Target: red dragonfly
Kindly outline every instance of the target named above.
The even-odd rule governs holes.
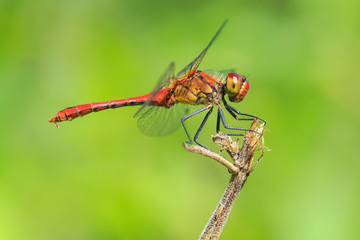
[[[209,48],[220,33],[227,22],[225,21],[210,42],[197,58],[196,58],[175,76],[174,71],[174,63],[172,62],[160,79],[153,92],[142,96],[134,97],[125,99],[102,102],[98,102],[70,107],[59,112],[49,120],[59,128],[57,123],[63,121],[70,121],[78,117],[83,116],[92,112],[96,112],[110,108],[115,108],[127,106],[143,105],[135,114],[134,117],[139,117],[138,122],[139,129],[146,135],[165,135],[177,129],[178,124],[174,124],[174,120],[180,120],[181,115],[181,121],[190,143],[194,142],[203,147],[197,140],[200,133],[213,110],[215,104],[218,108],[216,132],[220,132],[220,120],[226,129],[245,131],[253,131],[249,129],[230,127],[226,122],[221,104],[222,103],[231,116],[237,120],[253,120],[255,117],[265,123],[265,121],[255,116],[243,113],[228,104],[225,98],[226,93],[230,102],[239,102],[243,100],[249,89],[249,84],[246,77],[235,73],[230,73],[210,71],[200,71],[198,68]],[[207,110],[207,112],[193,139],[190,136],[185,125],[185,121],[191,117]],[[183,105],[206,105],[192,113],[186,115],[186,108],[182,108],[176,107]],[[228,134],[234,136],[244,136],[240,133]]]

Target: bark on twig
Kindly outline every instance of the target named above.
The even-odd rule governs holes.
[[[237,141],[233,141],[227,134],[220,133],[213,137],[213,141],[222,146],[222,150],[226,151],[232,159],[233,163],[230,162],[218,154],[199,146],[189,146],[185,143],[183,144],[186,150],[196,153],[198,153],[211,158],[217,161],[229,169],[231,173],[231,179],[217,207],[210,218],[199,239],[218,239],[225,224],[236,197],[242,188],[248,177],[260,161],[264,154],[264,150],[263,142],[259,142],[264,131],[264,123],[257,129],[258,120],[255,119],[252,124],[251,129],[257,132],[249,131],[247,135],[244,138],[241,148],[239,148]],[[254,154],[257,149],[262,151],[261,155],[253,165]]]
[[[185,148],[187,150],[191,152],[197,153],[211,158],[217,161],[229,169],[231,173],[237,173],[239,172],[239,168],[235,166],[235,165],[231,163],[225,158],[220,155],[213,152],[212,151],[205,148],[193,145],[189,146],[184,141],[183,145]]]

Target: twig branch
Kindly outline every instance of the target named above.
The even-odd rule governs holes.
[[[251,129],[256,132],[249,131],[249,132],[244,138],[243,143],[240,150],[237,141],[233,141],[227,134],[220,133],[213,137],[213,141],[222,146],[222,149],[228,153],[234,163],[230,162],[223,157],[207,149],[197,146],[188,146],[187,144],[183,144],[186,150],[209,157],[217,161],[229,169],[232,175],[229,183],[217,207],[210,218],[199,239],[218,239],[225,224],[233,204],[235,201],[236,197],[242,188],[248,177],[260,161],[264,154],[263,140],[260,145],[259,141],[264,131],[264,123],[257,129],[258,120],[255,119],[252,124]],[[252,166],[255,150],[261,150],[262,154]]]
[[[186,150],[206,156],[215,160],[229,169],[231,173],[237,173],[241,170],[233,164],[231,163],[225,158],[220,155],[209,150],[205,148],[199,146],[191,145],[190,146],[183,142],[183,145]]]

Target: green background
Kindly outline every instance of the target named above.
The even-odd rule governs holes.
[[[69,122],[60,123],[61,128],[57,129],[46,121],[58,111],[72,105],[132,97],[150,92],[159,77],[171,61],[176,61],[176,69],[180,70],[199,54],[225,19],[229,19],[228,24],[207,54],[200,69],[221,69],[235,68],[238,73],[248,75],[250,90],[244,101],[233,105],[244,112],[261,116],[268,121],[265,143],[271,149],[249,179],[234,206],[221,239],[360,239],[359,221],[360,207],[359,110],[360,1],[177,1],[90,1],[2,0],[0,4],[0,91],[1,107],[0,130],[0,239],[91,239],[107,240],[120,239],[197,239],[226,186],[230,176],[225,168],[204,157],[187,152],[180,145],[187,138],[182,129],[166,137],[148,137],[141,134],[133,115],[138,107],[131,107],[97,113]],[[209,140],[215,129],[214,115],[199,139],[209,146],[216,147]],[[188,122],[193,132],[200,123],[200,117]]]

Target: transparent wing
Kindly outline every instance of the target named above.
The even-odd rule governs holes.
[[[175,131],[181,124],[181,120],[189,111],[188,106],[183,104],[176,104],[168,108],[161,106],[151,106],[149,105],[144,108],[141,115],[138,120],[137,124],[141,132],[149,136],[155,136],[166,135],[171,133]]]
[[[187,114],[188,110],[187,106],[183,104],[176,104],[167,109],[163,106],[155,106],[151,105],[151,101],[156,95],[160,89],[168,88],[172,83],[176,80],[174,74],[174,63],[172,62],[161,77],[158,82],[154,89],[153,93],[140,109],[135,113],[134,117],[138,117],[138,126],[141,132],[149,136],[154,136],[165,135],[169,134],[173,132],[180,126],[181,122],[181,118]]]
[[[235,73],[236,71],[236,70],[232,68],[230,69],[226,69],[219,71],[221,73],[226,76],[230,73]]]
[[[149,110],[149,108],[148,108],[151,102],[151,101],[156,94],[157,92],[157,90],[165,88],[169,86],[175,79],[174,73],[175,65],[172,61],[161,77],[153,90],[152,94],[139,110],[135,113],[133,117],[138,117],[145,113],[145,112]]]
[[[213,70],[207,69],[208,70],[204,70],[202,71],[206,73],[215,79],[219,82],[223,83],[229,73],[235,72],[235,69],[227,69],[220,71]]]
[[[158,91],[156,90],[167,88],[176,80],[184,77],[188,78],[192,78],[195,72],[200,64],[206,53],[208,49],[214,41],[218,36],[228,21],[226,19],[215,35],[207,46],[200,54],[197,58],[196,58],[181,71],[180,71],[175,78],[174,71],[174,63],[171,63],[162,76],[158,82],[152,94],[149,98],[139,110],[135,113],[134,117],[139,117],[138,122],[138,126],[141,131],[146,135],[152,136],[159,135],[164,135],[169,134],[174,131],[180,126],[181,122],[181,118],[187,114],[189,109],[187,105],[180,104],[176,104],[170,108],[166,108],[162,106],[152,106],[151,101]]]
[[[218,36],[226,24],[227,22],[227,20],[225,20],[221,26],[212,39],[207,46],[200,54],[197,58],[196,58],[181,71],[176,75],[177,79],[183,78],[184,77],[191,78],[197,69],[204,57],[207,51],[214,41]]]

